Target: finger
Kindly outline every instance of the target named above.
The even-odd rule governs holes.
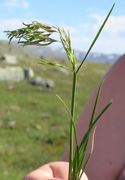
[[[88,179],[85,173],[83,173],[81,179],[79,180],[88,180]]]
[[[54,178],[50,179],[46,179],[49,180],[62,180],[64,179],[57,178]]]
[[[48,166],[43,166],[43,167],[36,169],[38,170],[33,171],[30,173],[25,177],[24,176],[24,180],[42,180],[40,179],[45,180],[52,179],[53,178],[53,174],[51,168]]]
[[[53,173],[53,177],[56,178],[62,179],[63,180],[67,180],[68,178],[68,173],[69,163],[67,162],[60,161],[62,162],[54,162],[49,164],[50,167]]]

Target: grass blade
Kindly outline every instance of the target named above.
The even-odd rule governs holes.
[[[79,146],[79,165],[78,169],[79,173],[83,166],[83,162],[84,164],[84,166],[85,168],[89,159],[86,161],[85,160],[86,150],[87,148],[88,143],[90,136],[90,135],[98,120],[100,120],[101,117],[107,109],[111,106],[112,102],[109,102],[97,116],[93,122],[92,122],[84,136],[82,140],[80,145]],[[85,161],[85,164],[84,162]],[[83,170],[84,172],[84,169]]]
[[[78,72],[86,59],[94,45],[98,38],[104,27],[106,23],[114,8],[115,4],[116,3],[114,3],[108,14],[102,24],[94,39],[91,44],[86,54],[78,68],[77,67],[76,73],[78,73]]]
[[[91,148],[90,152],[86,160],[85,159],[85,164],[84,162],[83,167],[80,177],[81,179],[82,174],[83,174],[87,164],[90,159],[93,152],[94,146],[95,138],[96,126],[92,135],[92,139]]]
[[[46,60],[43,60],[43,58],[40,62],[40,64],[47,65],[60,67],[65,69],[67,68],[63,65],[59,63]]]
[[[67,105],[63,99],[57,94],[56,95],[56,96],[59,100],[64,106],[68,113],[69,115],[70,113],[70,111]]]
[[[84,160],[85,153],[87,148],[88,143],[90,134],[91,134],[91,130],[90,132],[89,129],[91,126],[92,125],[96,110],[98,102],[101,89],[103,82],[102,82],[99,87],[97,93],[94,105],[92,113],[89,124],[88,131],[84,137],[82,142],[81,143],[79,147],[81,150],[80,149],[81,155],[82,156],[83,154],[83,160]],[[81,160],[80,167],[81,165],[83,161],[82,162]],[[81,156],[80,160],[82,158]],[[84,140],[84,144],[83,142]]]
[[[92,128],[94,126],[101,117],[105,112],[105,110],[106,112],[111,105],[112,105],[112,101],[110,101],[103,109],[97,116],[92,124]]]
[[[101,82],[101,84],[99,86],[96,97],[93,109],[92,114],[90,119],[89,126],[90,127],[93,121],[95,113],[97,106],[98,102],[101,89],[103,82]]]
[[[74,132],[75,140],[76,150],[78,147],[77,136],[75,124],[72,118],[71,119]],[[64,101],[60,96],[56,94],[56,96],[64,106],[70,116],[70,111],[68,107]]]

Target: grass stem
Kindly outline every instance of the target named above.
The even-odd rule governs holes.
[[[73,74],[72,81],[73,81],[72,86],[72,92],[71,107],[71,113],[70,128],[70,140],[69,144],[70,142],[69,157],[69,175],[68,180],[72,180],[72,170],[73,166],[74,150],[74,131],[73,124],[75,120],[75,104],[76,88],[76,78],[77,80],[76,76],[76,72],[74,71],[73,70]]]

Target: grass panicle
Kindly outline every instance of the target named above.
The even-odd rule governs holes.
[[[11,42],[14,38],[18,40],[18,43],[24,46],[29,45],[33,45],[46,46],[51,44],[57,41],[49,36],[53,35],[52,34],[56,32],[56,28],[53,26],[37,22],[38,21],[34,21],[30,24],[27,24],[23,23],[24,27],[16,30],[10,31],[5,31],[7,34],[8,39],[9,37],[9,42]]]

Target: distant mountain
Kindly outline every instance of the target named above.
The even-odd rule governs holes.
[[[66,59],[66,55],[63,49],[61,48],[57,48],[53,49],[49,47],[33,47],[29,46],[31,47],[27,47],[27,50],[32,52],[35,55],[48,58],[65,59]],[[102,53],[92,52],[88,55],[87,60],[95,62],[109,63],[113,63],[122,55],[120,54],[108,54]],[[79,50],[75,50],[75,53],[78,59],[81,60],[82,60],[85,55],[85,52],[83,52]]]
[[[64,48],[52,48],[51,46],[49,47],[31,46],[23,47],[20,46],[15,43],[13,43],[10,45],[5,41],[0,41],[0,55],[2,55],[4,53],[10,53],[23,55],[23,54],[25,55],[41,57],[50,58],[62,59],[66,59],[66,55],[63,49]],[[113,63],[122,55],[118,54],[108,54],[93,52],[91,52],[88,56],[87,60],[95,62],[109,63]],[[78,59],[81,60],[82,60],[85,54],[86,53],[79,50],[75,50],[75,53]]]
[[[93,52],[91,52],[88,56],[87,60],[88,59],[89,61],[98,62],[109,63],[113,63],[122,55],[118,54],[108,54]],[[81,59],[79,60],[83,59],[84,55],[85,57],[85,51],[84,53],[80,51],[76,51],[76,56],[77,54],[78,59]]]

